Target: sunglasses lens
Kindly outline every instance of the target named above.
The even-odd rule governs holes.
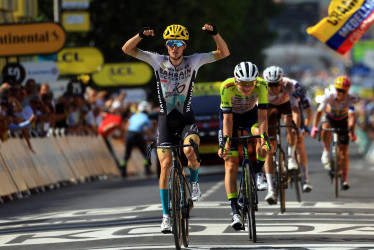
[[[243,87],[251,87],[255,85],[255,81],[247,81],[249,82],[241,81],[237,81],[237,84]]]
[[[268,83],[268,86],[271,87],[276,87],[280,86],[280,83],[276,82],[278,83]]]
[[[337,91],[341,93],[345,93],[347,91],[342,89],[337,89]]]
[[[166,42],[167,46],[172,47],[177,46],[178,48],[183,46],[185,43],[183,41],[177,40],[170,40]]]

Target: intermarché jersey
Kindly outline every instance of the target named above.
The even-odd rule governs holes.
[[[166,115],[175,109],[184,115],[188,113],[192,112],[191,105],[191,101],[193,89],[193,86],[196,76],[198,70],[202,65],[216,61],[212,52],[206,53],[194,54],[190,56],[183,56],[183,61],[176,68],[170,61],[169,56],[157,54],[153,52],[143,51],[139,49],[136,58],[146,62],[153,67],[156,76],[158,96],[160,107],[160,115]]]
[[[285,103],[289,101],[291,104],[291,106],[298,106],[298,104],[297,100],[293,95],[294,91],[295,93],[295,88],[292,82],[289,81],[289,78],[284,77],[283,79],[283,83],[281,86],[281,91],[276,95],[269,90],[268,93],[268,100],[269,104],[277,106]]]
[[[242,114],[249,111],[253,109],[258,102],[260,110],[262,107],[265,109],[268,102],[268,96],[267,83],[262,78],[258,77],[256,83],[255,87],[252,92],[249,96],[244,96],[238,89],[235,83],[235,78],[230,78],[226,80],[222,83],[220,87],[221,103],[221,108],[224,113],[237,113]]]
[[[324,98],[320,104],[318,108],[318,110],[322,111],[324,110],[328,116],[334,120],[340,120],[345,118],[348,116],[348,112],[353,112],[354,110],[354,103],[356,102],[356,98],[352,95],[348,94],[345,99],[338,103],[336,100],[336,93],[331,91],[325,94]]]

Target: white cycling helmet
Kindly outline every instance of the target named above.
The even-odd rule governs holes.
[[[271,66],[267,68],[266,68],[263,73],[264,80],[269,83],[275,82],[279,82],[283,77],[283,70],[281,67],[275,66]]]
[[[236,80],[243,81],[254,81],[257,79],[259,72],[258,74],[258,69],[256,65],[251,63],[252,62],[242,62],[237,65],[236,66],[234,70],[234,75],[236,79]]]
[[[149,103],[146,101],[141,101],[138,105],[138,111],[141,112],[149,112],[151,111],[151,107]]]

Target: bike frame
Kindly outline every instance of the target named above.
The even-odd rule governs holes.
[[[147,159],[150,165],[151,163],[150,153],[152,149],[156,148],[171,149],[172,165],[170,169],[168,188],[169,186],[168,199],[168,204],[169,210],[172,214],[172,231],[174,238],[176,249],[181,249],[182,240],[184,246],[188,248],[189,242],[189,223],[188,221],[190,212],[193,207],[193,202],[191,198],[191,191],[186,179],[185,176],[183,167],[180,161],[181,154],[180,149],[184,147],[193,147],[198,161],[202,162],[198,153],[198,145],[190,138],[190,144],[174,145],[156,146],[155,147],[153,141],[148,149]]]

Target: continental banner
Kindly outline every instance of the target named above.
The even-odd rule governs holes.
[[[314,36],[331,48],[341,54],[344,54],[349,51],[356,42],[360,40],[360,39],[374,21],[374,0],[331,0],[328,11],[328,16],[321,20],[319,23],[312,27],[307,28],[307,33]]]

